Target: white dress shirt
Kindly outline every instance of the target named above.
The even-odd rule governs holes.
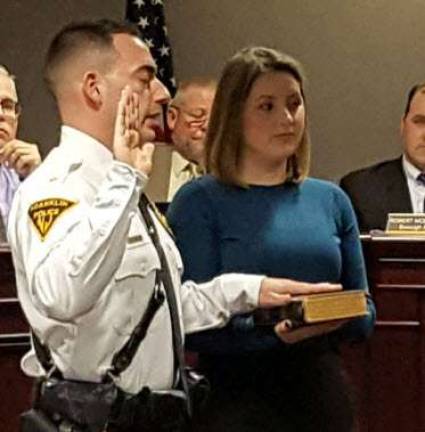
[[[424,213],[425,187],[425,185],[417,180],[418,177],[421,171],[408,161],[405,155],[403,155],[402,162],[404,172],[406,176],[409,192],[413,210],[414,213]]]

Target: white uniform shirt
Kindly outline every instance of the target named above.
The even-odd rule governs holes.
[[[415,213],[424,213],[425,187],[425,185],[418,181],[417,178],[421,172],[420,170],[413,165],[407,160],[404,154],[402,160],[403,169],[405,173],[411,201],[414,214]]]
[[[153,289],[156,269],[161,265],[137,206],[141,192],[147,181],[146,177],[129,166],[114,160],[110,151],[91,137],[75,129],[63,126],[60,145],[54,148],[42,164],[18,190],[11,212],[8,232],[15,266],[18,296],[26,316],[42,342],[48,345],[54,361],[66,378],[93,381],[98,381],[111,364],[113,354],[121,348],[142,316]],[[180,283],[182,267],[181,259],[173,241],[161,224],[156,220],[160,238],[169,263],[177,295],[182,326],[186,333],[223,325],[227,322],[232,313],[250,311],[257,305],[262,276],[224,275],[206,284]],[[156,314],[147,334],[129,368],[122,374],[117,383],[125,391],[136,393],[145,385],[153,389],[168,389],[173,385],[174,373],[171,324],[168,307],[166,301]],[[22,359],[22,367],[27,374],[35,376],[43,373],[32,350]]]

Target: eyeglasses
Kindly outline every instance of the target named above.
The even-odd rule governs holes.
[[[19,115],[21,111],[21,107],[19,103],[12,100],[12,99],[7,98],[5,99],[1,99],[0,102],[1,112],[6,116],[14,117]]]
[[[177,110],[183,115],[184,119],[188,126],[192,129],[198,129],[202,127],[208,123],[209,118],[209,114],[204,109],[200,109],[195,111],[187,111],[181,107],[174,105],[170,105]]]

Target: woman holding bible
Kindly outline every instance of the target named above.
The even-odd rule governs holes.
[[[184,260],[185,278],[201,282],[221,274],[232,272],[253,273],[288,278],[288,283],[317,282],[340,283],[345,290],[368,289],[357,224],[349,199],[339,187],[329,182],[308,177],[310,152],[303,76],[299,64],[292,58],[278,51],[262,47],[242,49],[227,62],[221,77],[212,111],[206,145],[207,175],[184,186],[176,196],[168,211],[168,218]],[[274,328],[256,327],[252,315],[237,316],[225,328],[189,335],[186,346],[199,353],[200,367],[212,382],[212,394],[202,422],[197,426],[196,431],[349,432],[353,426],[353,413],[351,397],[340,363],[338,344],[345,340],[361,340],[370,334],[375,317],[374,305],[368,300],[369,315],[346,322],[331,322],[292,329],[281,323]]]

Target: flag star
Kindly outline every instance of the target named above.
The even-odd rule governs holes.
[[[148,26],[149,26],[149,22],[147,18],[142,16],[139,18],[138,25],[144,29]]]
[[[171,85],[173,85],[173,91],[176,87],[176,80],[173,75],[172,66],[172,49],[167,39],[168,29],[164,20],[164,9],[165,0],[127,0],[128,4],[132,7],[128,10],[133,13],[128,13],[127,19],[131,22],[137,25],[142,35],[142,39],[145,45],[151,52],[155,60],[158,67],[158,75],[164,83],[167,83],[171,90]]]
[[[150,49],[153,48],[154,48],[154,44],[152,38],[148,38],[150,39],[145,39],[144,41],[146,44]]]
[[[162,57],[165,56],[169,56],[170,47],[164,45],[163,44],[161,48],[159,48],[160,54]]]

